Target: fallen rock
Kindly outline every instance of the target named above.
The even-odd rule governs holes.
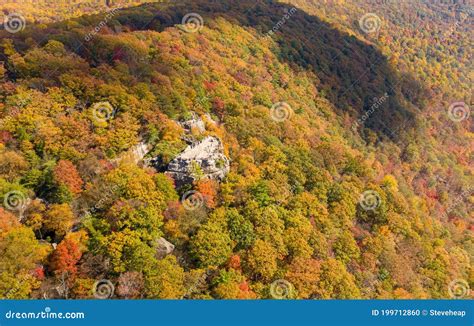
[[[230,168],[230,164],[228,158],[224,155],[221,141],[217,137],[209,136],[201,140],[190,145],[178,156],[169,163],[166,173],[174,179],[177,187],[194,182],[202,178],[207,178],[220,181],[223,180],[228,173]]]
[[[158,239],[156,243],[156,252],[158,257],[161,258],[162,258],[169,254],[173,252],[175,248],[175,246],[164,238],[162,237]]]

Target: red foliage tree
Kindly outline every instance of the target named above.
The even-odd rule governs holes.
[[[240,270],[241,268],[241,260],[239,255],[233,255],[230,259],[229,263],[229,267],[236,270]]]
[[[199,193],[201,193],[207,207],[210,208],[215,208],[216,205],[215,200],[217,194],[216,185],[215,181],[207,179],[202,179],[204,180],[200,180],[197,184],[197,189]]]
[[[54,271],[56,275],[60,275],[64,273],[68,273],[68,275],[74,277],[77,273],[77,264],[81,257],[82,257],[82,253],[80,249],[78,244],[72,239],[66,238],[58,245],[51,258],[51,262],[50,266]]]
[[[15,227],[18,227],[20,224],[17,217],[4,209],[4,208],[0,207],[0,234],[3,230],[3,232],[7,232],[11,229]]]
[[[211,90],[216,89],[214,88],[218,85],[216,83],[208,81],[204,81],[203,83],[205,88],[207,89],[205,90]]]
[[[73,163],[67,160],[60,160],[54,169],[54,177],[56,181],[60,184],[65,185],[72,193],[77,195],[82,191],[83,181],[80,176],[76,168]]]
[[[239,284],[239,287],[240,293],[238,298],[241,299],[256,299],[257,297],[255,293],[251,290],[247,281],[245,280]]]
[[[36,278],[40,280],[44,280],[45,276],[45,274],[43,266],[37,266],[34,270],[34,272],[33,273]]]
[[[10,132],[6,131],[0,131],[0,142],[5,144],[12,140],[13,138],[12,134]]]
[[[220,98],[216,97],[213,101],[213,109],[215,113],[219,118],[221,120],[223,120],[225,112],[224,113],[225,105],[224,101]]]

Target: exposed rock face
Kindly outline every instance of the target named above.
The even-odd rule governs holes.
[[[173,252],[175,248],[175,246],[164,238],[162,237],[158,239],[156,243],[156,252],[158,257],[161,258],[162,258],[169,254]]]
[[[217,137],[208,136],[202,140],[190,145],[178,156],[169,163],[166,174],[170,175],[175,181],[177,187],[191,183],[202,178],[207,178],[221,181],[226,176],[229,171],[230,166],[228,158],[224,155],[221,141]]]
[[[134,146],[127,151],[123,153],[118,157],[116,159],[112,160],[113,163],[118,164],[124,161],[136,164],[143,160],[147,153],[151,150],[151,146],[146,143],[142,141],[138,144]]]
[[[193,114],[193,117],[189,120],[179,122],[179,125],[187,132],[191,134],[192,130],[197,130],[201,133],[205,131],[206,130],[204,121],[199,117],[195,114]]]
[[[131,150],[131,154],[135,162],[141,161],[149,151],[150,150],[150,146],[147,144],[143,142],[140,142],[138,145],[134,146]]]

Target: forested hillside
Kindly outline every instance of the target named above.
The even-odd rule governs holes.
[[[112,8],[95,15],[64,14],[60,9],[46,13],[27,10],[18,25],[6,19],[0,33],[0,204],[0,298],[141,298],[222,299],[289,298],[293,299],[364,298],[456,298],[469,296],[474,283],[473,254],[473,121],[469,111],[472,104],[472,6],[460,3],[449,5],[428,1],[222,1],[201,0],[149,3],[124,9]],[[189,163],[189,177],[176,179],[182,165]],[[200,148],[210,153],[204,161],[194,161]],[[2,12],[11,16],[17,8],[12,4]]]
[[[7,16],[10,14],[21,16],[26,21],[30,23],[49,23],[77,17],[87,14],[96,14],[108,10],[112,10],[118,8],[130,7],[146,3],[151,3],[164,2],[168,0],[70,0],[66,1],[62,0],[58,1],[54,0],[0,0],[0,8],[3,14]]]

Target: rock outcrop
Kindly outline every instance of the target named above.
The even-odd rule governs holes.
[[[196,130],[201,133],[203,133],[206,129],[204,121],[198,116],[195,114],[193,114],[191,119],[183,121],[178,122],[178,124],[186,131],[184,132],[190,133],[194,130]]]
[[[158,239],[156,243],[156,253],[158,258],[162,258],[168,255],[174,251],[175,247],[174,245],[165,239],[165,238],[162,237]]]
[[[207,178],[220,181],[228,174],[230,167],[229,159],[224,155],[221,141],[217,137],[209,136],[202,140],[191,144],[178,156],[169,163],[166,173],[174,179],[177,187],[191,183],[202,178]]]
[[[146,143],[143,141],[132,147],[127,151],[123,153],[118,157],[116,159],[112,160],[112,163],[117,164],[117,165],[122,162],[128,162],[132,163],[137,164],[143,160],[147,153],[151,150],[151,146]]]

